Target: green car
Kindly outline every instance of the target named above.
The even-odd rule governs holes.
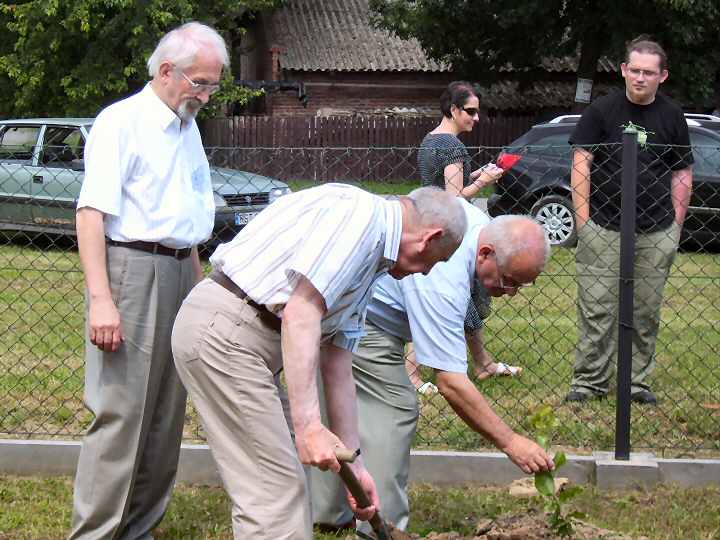
[[[75,233],[75,210],[84,174],[83,150],[93,122],[92,118],[45,118],[0,121],[0,230],[8,230],[71,235]],[[211,178],[215,197],[216,213],[213,235],[209,243],[214,244],[230,239],[261,210],[278,198],[290,192],[290,188],[279,180],[239,170],[211,167]]]

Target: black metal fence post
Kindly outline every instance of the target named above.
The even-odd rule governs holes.
[[[615,460],[629,460],[630,454],[631,386],[632,362],[632,347],[634,323],[633,319],[634,299],[634,270],[635,244],[637,156],[637,132],[625,129],[622,138],[622,200],[621,204],[619,300],[618,339],[617,389]]]

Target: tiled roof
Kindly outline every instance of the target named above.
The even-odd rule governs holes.
[[[448,67],[426,57],[417,40],[403,40],[386,31],[373,28],[369,22],[369,9],[368,0],[288,0],[286,5],[272,15],[272,41],[283,49],[280,58],[281,68],[306,71],[407,71],[438,72],[449,71]]]
[[[509,110],[552,108],[570,108],[574,105],[575,89],[575,82],[537,81],[522,89],[516,81],[502,81],[488,86],[480,86],[482,108],[488,109]],[[593,88],[593,96],[605,94],[619,85],[610,85],[602,83],[596,83]]]
[[[384,30],[373,28],[370,24],[368,0],[287,0],[284,6],[271,15],[271,41],[281,47],[280,64],[283,69],[306,71],[400,71],[445,72],[451,71],[449,66],[428,58],[416,39],[401,39]],[[575,73],[579,58],[567,56],[558,58],[548,58],[543,61],[543,68],[550,72],[562,72]],[[617,72],[617,66],[603,56],[598,64],[598,72]],[[509,66],[501,71],[513,71]]]
[[[558,57],[550,57],[543,59],[542,66],[546,71],[553,72],[573,73],[577,71],[579,62],[579,54],[574,57],[570,56]],[[597,72],[613,73],[618,72],[618,66],[605,56],[604,56],[599,59],[597,67]]]

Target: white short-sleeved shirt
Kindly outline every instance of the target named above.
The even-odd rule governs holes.
[[[90,207],[103,212],[106,236],[117,241],[133,241],[138,240],[158,242],[169,247],[180,248],[194,246],[210,237],[213,228],[215,207],[209,167],[196,123],[192,121],[182,128],[180,118],[155,94],[149,83],[142,91],[103,109],[94,122],[85,149],[85,174],[77,208]]]
[[[385,331],[406,341],[413,341],[416,357],[420,364],[450,372],[467,373],[467,348],[464,331],[464,325],[475,271],[479,232],[490,220],[482,210],[461,199],[468,221],[468,228],[460,246],[448,261],[436,264],[427,275],[413,274],[399,281],[383,277],[376,286],[374,295],[368,307],[367,320]]]
[[[288,301],[300,276],[307,278],[324,298],[327,309],[321,323],[323,340],[352,351],[364,331],[365,313],[375,282],[389,270],[397,259],[402,231],[402,210],[400,202],[387,200],[357,188],[339,184],[328,184],[288,195],[278,199],[256,217],[230,242],[219,246],[210,259],[212,266],[219,269],[256,301],[279,314]]]

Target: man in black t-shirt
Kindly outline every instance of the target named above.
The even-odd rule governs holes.
[[[622,194],[622,132],[628,128],[638,132],[638,151],[636,245],[634,276],[634,327],[631,395],[634,402],[654,405],[658,401],[645,380],[655,367],[655,348],[664,286],[675,255],[680,234],[690,199],[693,161],[687,126],[681,108],[657,92],[659,85],[667,79],[666,56],[659,44],[640,38],[628,44],[626,60],[621,66],[626,88],[595,101],[584,112],[570,139],[575,146],[571,179],[578,235],[576,262],[578,281],[579,342],[577,346],[573,379],[567,401],[578,402],[607,395],[617,349],[617,335],[620,217]]]

